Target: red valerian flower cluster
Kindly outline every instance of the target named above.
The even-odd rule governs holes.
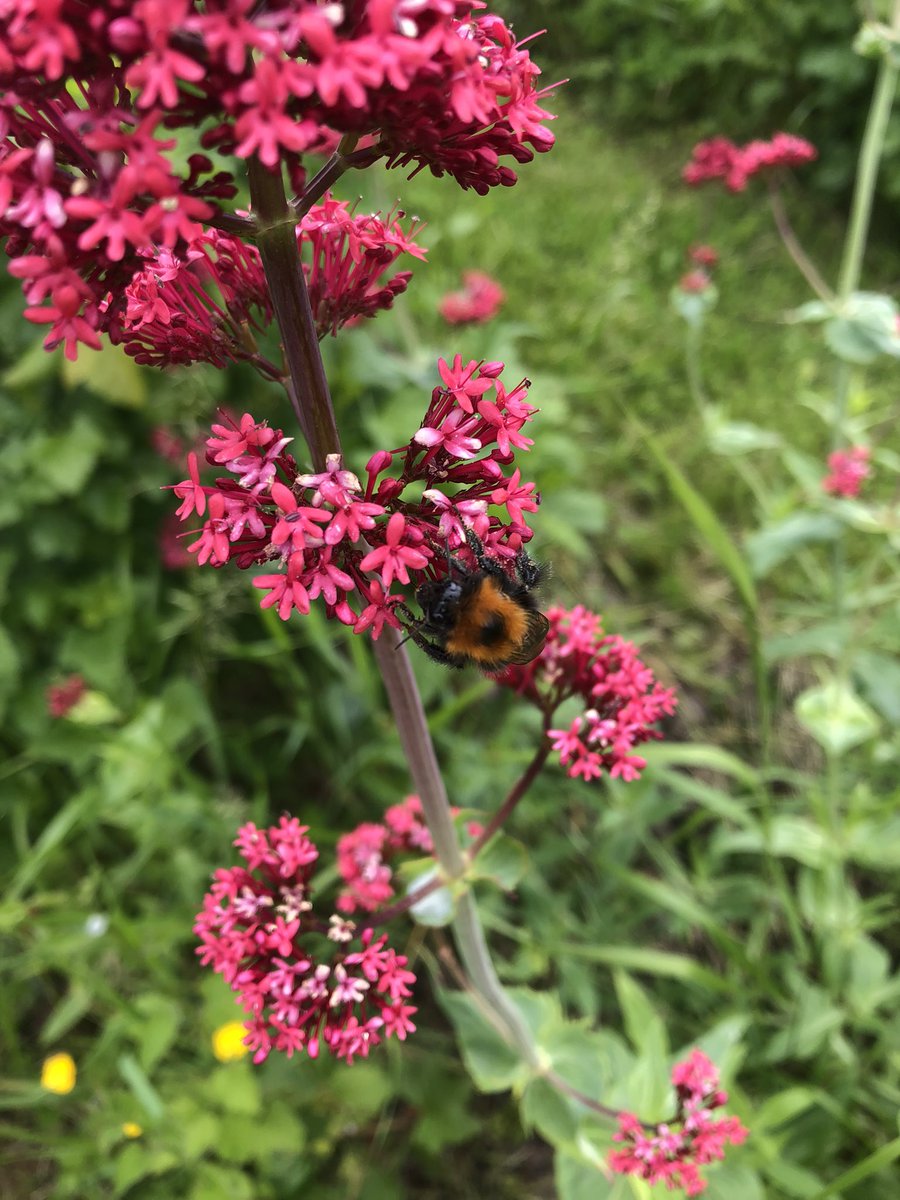
[[[651,1183],[665,1182],[669,1189],[682,1188],[687,1196],[697,1196],[707,1188],[707,1181],[700,1176],[699,1167],[723,1158],[726,1143],[739,1146],[748,1136],[748,1130],[734,1117],[716,1117],[712,1114],[727,1102],[727,1093],[719,1089],[719,1074],[713,1063],[700,1051],[695,1048],[688,1058],[673,1067],[671,1078],[677,1094],[678,1109],[674,1122],[658,1125],[652,1134],[630,1113],[621,1114],[615,1140],[623,1145],[623,1149],[614,1151],[608,1156],[608,1165],[615,1172],[634,1175]]]
[[[211,228],[189,242],[180,256],[166,249],[146,253],[144,266],[134,274],[124,292],[125,307],[111,306],[106,327],[112,339],[143,364],[163,366],[204,361],[221,368],[229,361],[254,360],[255,346],[252,331],[263,331],[273,319],[272,306],[259,253],[255,246]],[[426,252],[412,240],[420,225],[413,224],[406,235],[397,216],[382,222],[379,215],[355,215],[347,204],[326,196],[321,204],[313,205],[296,230],[319,338],[334,332],[348,320],[374,316],[377,311],[390,307],[407,286],[412,273],[400,271],[385,283],[381,278],[403,252],[422,260]]]
[[[527,401],[528,380],[507,391],[501,379],[503,363],[464,363],[458,354],[452,364],[439,360],[442,385],[435,388],[421,427],[403,448],[375,453],[366,467],[366,489],[337,456],[330,456],[324,472],[303,475],[286,449],[291,440],[245,413],[240,422],[226,417],[207,440],[206,462],[231,474],[208,485],[201,482],[196,454],[188,454],[190,478],[174,486],[182,521],[196,514],[206,520],[189,548],[203,565],[267,566],[252,582],[267,593],[261,606],[275,608],[284,621],[296,610],[307,614],[313,601],[321,596],[328,616],[377,639],[385,623],[400,629],[395,609],[404,596],[390,592],[394,585],[412,587],[447,574],[448,549],[468,556],[464,528],[471,527],[494,559],[511,561],[532,536],[526,514],[537,510],[539,499],[533,483],[522,483],[519,469],[506,477],[503,467],[513,461],[514,451],[532,445],[522,429],[536,411]],[[489,513],[490,505],[505,510],[505,519]]]
[[[505,298],[503,290],[497,282],[484,272],[475,270],[468,270],[463,273],[463,290],[446,294],[439,306],[440,315],[450,324],[485,323],[495,317]]]
[[[827,461],[829,472],[822,482],[823,489],[830,494],[846,498],[855,498],[859,496],[863,481],[871,475],[870,450],[862,445],[833,451],[828,457]]]
[[[741,147],[724,137],[716,137],[699,143],[694,147],[691,160],[682,171],[683,180],[691,186],[714,180],[722,180],[729,191],[736,192],[744,191],[751,177],[763,172],[781,168],[793,168],[814,160],[817,156],[817,149],[806,140],[786,133],[776,133],[770,141],[755,140]]]
[[[542,653],[526,666],[511,666],[497,677],[500,684],[510,687],[551,716],[563,702],[577,696],[586,706],[567,729],[549,729],[548,734],[570,778],[598,779],[604,771],[626,781],[638,778],[647,761],[633,752],[636,746],[663,736],[651,726],[664,715],[671,714],[677,705],[674,690],[661,687],[650,669],[638,658],[635,646],[615,635],[604,635],[600,617],[579,605],[569,611],[557,606],[546,611],[551,626]]]
[[[87,690],[83,677],[79,674],[74,674],[47,687],[45,695],[49,715],[55,719],[63,718],[75,707],[85,694]]]
[[[340,912],[351,914],[359,908],[371,913],[386,904],[393,897],[391,859],[401,853],[433,854],[432,837],[422,819],[421,801],[413,794],[385,811],[384,823],[363,823],[350,833],[342,835],[337,844],[338,868],[346,887],[338,898],[337,907]]]
[[[679,280],[678,287],[682,292],[692,294],[701,294],[707,291],[713,283],[712,270],[717,265],[719,257],[715,249],[708,245],[701,244],[688,247],[687,257],[692,266]]]
[[[389,1036],[404,1037],[416,1028],[410,1019],[417,1009],[406,1003],[416,976],[407,968],[407,959],[387,946],[387,937],[366,929],[357,940],[353,923],[333,913],[327,926],[313,916],[309,881],[319,853],[296,818],[281,817],[278,825],[262,831],[251,822],[239,829],[235,842],[247,866],[218,869],[195,924],[201,962],[223,975],[248,1014],[246,1043],[254,1052],[254,1062],[263,1061],[273,1049],[290,1055],[303,1050],[315,1058],[323,1046],[335,1057],[351,1063]],[[327,961],[321,954],[330,943]]]
[[[252,231],[252,222],[226,211],[237,190],[232,171],[218,169],[208,152],[258,160],[274,171],[283,161],[299,191],[306,177],[304,157],[332,149],[342,135],[358,142],[353,164],[426,167],[480,193],[517,181],[506,161],[525,162],[553,145],[537,84],[539,70],[502,21],[468,0],[363,0],[350,4],[279,0],[259,6],[248,0],[107,0],[9,0],[0,7],[0,237],[6,238],[11,272],[23,282],[29,320],[48,325],[47,348],[62,344],[71,358],[80,344],[98,348],[100,332],[125,324],[128,300],[138,316],[152,301],[140,288],[125,300],[133,275],[161,257],[163,277],[172,266],[165,254],[184,260],[196,252],[212,261],[240,253],[234,247],[200,242],[206,225],[230,233]],[[154,317],[165,322],[164,308],[157,306]]]

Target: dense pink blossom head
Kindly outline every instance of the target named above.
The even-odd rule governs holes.
[[[66,716],[78,703],[85,694],[87,689],[85,682],[80,674],[74,674],[46,687],[46,699],[47,709],[51,717],[58,719]]]
[[[377,938],[371,929],[357,936],[355,925],[333,912],[326,924],[313,911],[310,883],[319,852],[308,836],[308,828],[286,815],[274,826],[263,830],[250,823],[240,828],[235,842],[246,865],[217,870],[195,925],[201,962],[224,976],[247,1014],[247,1043],[259,1063],[274,1049],[289,1056],[304,1051],[315,1058],[323,1048],[349,1064],[391,1035],[404,1039],[415,1027],[410,1019],[417,1009],[407,1003],[415,977],[407,968],[407,959],[388,947],[386,934]]]
[[[237,161],[253,157],[272,170],[284,165],[299,191],[315,156],[333,149],[342,135],[360,145],[355,165],[383,164],[450,175],[462,186],[480,192],[516,182],[514,166],[551,147],[537,66],[503,21],[466,0],[360,0],[352,5],[286,0],[256,6],[245,0],[109,0],[9,0],[0,6],[0,236],[6,240],[11,272],[23,282],[27,319],[48,326],[46,345],[76,358],[79,346],[100,347],[100,333],[111,331],[146,362],[224,361],[235,356],[233,324],[243,320],[221,288],[219,309],[201,295],[209,282],[246,283],[254,321],[268,319],[267,304],[253,285],[255,254],[215,240],[214,230],[250,241],[254,219],[230,211],[245,170]],[[403,246],[390,232],[378,231],[377,239],[356,236],[348,248],[354,267],[334,294],[315,302],[320,323],[329,328],[388,305],[407,284],[405,273],[374,283]],[[313,245],[311,275],[334,284],[345,234],[312,229],[310,213],[304,231]]]
[[[870,450],[862,445],[833,451],[828,457],[829,472],[822,481],[822,488],[829,494],[846,498],[855,498],[859,496],[863,481],[871,475]]]
[[[493,558],[511,564],[533,534],[528,522],[540,499],[534,484],[511,468],[516,453],[532,445],[523,432],[537,410],[528,401],[528,380],[508,390],[502,379],[503,363],[466,362],[459,356],[438,364],[441,381],[406,445],[372,454],[365,472],[366,484],[337,456],[331,456],[323,473],[303,474],[289,450],[290,439],[247,413],[240,418],[223,415],[206,443],[206,459],[215,476],[204,483],[196,455],[188,454],[189,477],[174,487],[182,521],[201,521],[187,547],[202,563],[221,568],[228,562],[256,570],[252,583],[265,593],[261,606],[275,608],[282,620],[321,601],[328,615],[360,632],[379,637],[385,625],[401,628],[398,608],[410,591],[447,574],[448,550],[471,561],[465,530],[473,529]]]
[[[673,713],[676,703],[674,691],[663,687],[639,658],[635,646],[615,635],[604,635],[600,617],[579,605],[570,610],[552,606],[546,612],[550,627],[542,653],[529,665],[508,667],[497,679],[538,706],[549,719],[562,702],[577,696],[585,706],[566,728],[548,729],[548,735],[570,777],[591,780],[605,773],[627,781],[638,777],[647,761],[634,752],[639,745],[662,736],[653,726],[662,716]]]
[[[634,1175],[652,1184],[664,1182],[669,1190],[680,1189],[688,1196],[698,1196],[707,1188],[707,1182],[700,1173],[700,1167],[724,1157],[726,1144],[740,1145],[749,1133],[736,1117],[714,1116],[715,1111],[727,1103],[727,1094],[719,1089],[719,1075],[715,1066],[701,1051],[694,1049],[688,1059],[675,1064],[672,1071],[672,1081],[677,1097],[677,1113],[672,1121],[652,1127],[645,1126],[630,1113],[620,1114],[618,1131],[613,1138],[622,1147],[608,1155],[608,1165],[614,1172]]]
[[[337,846],[338,868],[345,885],[336,905],[341,913],[353,913],[359,908],[371,912],[385,905],[394,894],[391,861],[400,854],[430,855],[433,849],[431,836],[423,821],[420,799],[414,795],[386,810],[384,823],[365,823],[340,838]]]
[[[440,302],[439,309],[441,316],[450,324],[485,323],[495,317],[505,298],[503,290],[495,280],[482,271],[470,270],[463,273],[464,288],[460,291],[449,293]]]
[[[817,149],[806,140],[786,133],[776,133],[769,141],[755,140],[741,147],[724,137],[716,137],[699,143],[693,148],[691,160],[682,170],[682,177],[687,184],[694,186],[710,181],[721,180],[727,189],[733,192],[744,191],[751,177],[781,168],[794,168],[814,160],[817,156]]]

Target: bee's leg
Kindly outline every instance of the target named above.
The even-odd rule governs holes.
[[[517,553],[515,561],[516,574],[519,581],[525,588],[529,590],[537,586],[545,576],[545,568],[531,559],[524,547]]]
[[[466,527],[465,530],[467,543],[476,560],[479,569],[495,579],[501,584],[502,590],[506,591],[510,581],[510,577],[501,565],[499,561],[488,556],[485,551],[484,545],[472,529]]]
[[[413,612],[403,602],[395,606],[395,610],[407,619],[408,623],[404,625],[408,639],[413,641],[426,655],[434,661],[446,666],[458,667],[460,663],[439,645],[426,638],[419,628],[420,623]]]

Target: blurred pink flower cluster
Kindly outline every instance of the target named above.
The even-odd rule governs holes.
[[[509,161],[522,164],[553,145],[537,84],[539,70],[502,20],[466,0],[361,0],[353,5],[284,0],[258,5],[248,0],[109,0],[10,0],[0,7],[0,236],[6,239],[11,272],[23,282],[29,320],[50,326],[45,344],[76,357],[78,344],[98,348],[100,332],[126,324],[128,304],[150,305],[151,280],[146,279],[126,298],[134,274],[159,269],[164,277],[175,268],[172,255],[204,276],[240,253],[213,238],[208,227],[243,236],[253,223],[227,210],[238,189],[231,168],[221,169],[222,156],[255,157],[273,171],[283,162],[298,193],[306,185],[306,156],[331,152],[343,136],[354,142],[354,164],[426,168],[481,193],[517,180]],[[165,325],[164,299],[152,311]],[[347,317],[339,313],[325,322],[332,328]],[[179,299],[193,291],[188,280]]]
[[[658,1125],[651,1133],[631,1112],[619,1116],[619,1129],[613,1138],[624,1147],[609,1154],[608,1165],[615,1172],[634,1175],[651,1183],[665,1182],[669,1189],[682,1188],[687,1196],[697,1196],[707,1188],[707,1181],[700,1176],[699,1167],[723,1158],[726,1144],[740,1145],[749,1133],[736,1117],[714,1117],[714,1111],[727,1103],[727,1093],[719,1089],[718,1069],[701,1051],[694,1049],[688,1058],[674,1065],[671,1077],[678,1097],[678,1110],[674,1121]]]
[[[84,679],[80,674],[74,674],[46,687],[45,698],[49,715],[55,719],[63,718],[75,707],[85,694],[87,689]]]
[[[604,635],[600,617],[579,605],[569,611],[558,606],[546,610],[550,628],[542,653],[529,665],[508,667],[497,681],[517,691],[550,717],[562,703],[577,696],[585,706],[567,728],[548,730],[552,745],[571,778],[597,779],[604,771],[625,781],[638,778],[647,761],[633,752],[638,745],[663,736],[651,726],[663,716],[674,712],[676,701],[674,690],[657,683],[651,670],[638,658],[635,646],[616,635]]]
[[[340,838],[337,845],[338,869],[346,887],[337,901],[338,911],[350,914],[361,908],[371,913],[386,904],[394,894],[390,860],[402,852],[429,856],[433,851],[432,838],[422,819],[420,798],[413,795],[386,810],[383,823],[366,822]]]
[[[407,959],[387,946],[387,937],[366,929],[357,939],[354,924],[334,913],[326,925],[312,914],[310,879],[319,853],[296,818],[281,817],[278,825],[262,831],[251,822],[239,829],[235,843],[247,866],[217,869],[194,928],[201,942],[197,952],[203,964],[222,974],[248,1015],[246,1044],[253,1050],[256,1063],[264,1060],[273,1049],[290,1055],[303,1050],[315,1058],[323,1047],[335,1057],[349,1062],[364,1057],[388,1035],[404,1039],[415,1027],[410,1019],[417,1009],[405,1002],[416,977],[407,968]],[[331,942],[329,957],[324,960],[321,948]]]
[[[726,138],[717,137],[698,143],[693,149],[691,161],[683,168],[682,177],[686,183],[693,186],[720,179],[731,192],[742,192],[751,178],[760,173],[780,168],[791,168],[813,161],[817,156],[817,149],[806,140],[786,133],[776,133],[770,141],[755,140],[741,147]]]
[[[376,452],[366,466],[366,486],[333,455],[322,473],[302,474],[287,449],[291,439],[246,414],[238,421],[226,416],[206,441],[207,463],[231,474],[210,485],[201,482],[197,455],[188,454],[190,477],[175,486],[179,518],[205,517],[199,536],[188,546],[200,562],[219,567],[232,560],[240,567],[265,566],[269,570],[254,577],[254,585],[267,592],[262,607],[274,607],[285,621],[295,609],[304,614],[320,596],[328,614],[361,633],[369,629],[377,639],[385,623],[400,628],[394,610],[404,597],[390,592],[394,585],[414,586],[447,573],[447,549],[469,556],[464,527],[472,527],[493,558],[511,561],[532,536],[526,515],[537,510],[539,499],[533,483],[523,483],[518,469],[506,477],[503,468],[532,443],[522,430],[536,411],[527,401],[528,380],[508,391],[501,380],[503,363],[464,363],[458,354],[451,364],[438,362],[442,385],[435,388],[420,428],[404,447]],[[502,516],[489,514],[490,505],[506,511]]]
[[[871,475],[870,450],[862,445],[837,450],[829,455],[827,461],[829,472],[822,481],[822,487],[829,494],[846,498],[855,498],[859,496],[863,481]]]
[[[442,300],[439,306],[440,315],[450,324],[485,323],[496,315],[504,301],[505,297],[503,290],[497,282],[484,272],[476,270],[468,270],[463,273],[463,290],[456,292],[448,293]]]

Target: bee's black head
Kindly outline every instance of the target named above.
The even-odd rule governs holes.
[[[449,630],[453,626],[458,606],[464,590],[463,584],[456,580],[445,578],[424,583],[417,589],[416,598],[423,614],[423,625],[436,632]]]

